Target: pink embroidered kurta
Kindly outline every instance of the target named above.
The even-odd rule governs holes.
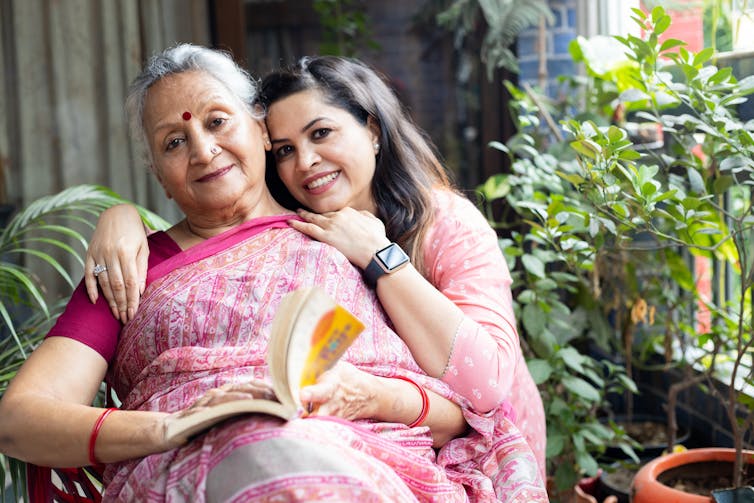
[[[424,242],[424,259],[430,282],[462,309],[466,317],[458,328],[448,367],[442,379],[457,392],[469,398],[474,408],[483,411],[488,410],[504,400],[510,401],[515,412],[514,422],[525,436],[536,456],[544,479],[545,469],[546,429],[544,410],[539,392],[526,365],[521,351],[512,302],[510,273],[499,246],[496,234],[476,207],[466,198],[445,190],[438,190],[434,192],[435,212],[434,223]]]
[[[227,383],[269,377],[265,357],[271,320],[283,295],[301,286],[318,284],[365,323],[366,329],[344,356],[344,360],[379,376],[406,375],[461,405],[471,429],[465,437],[454,439],[435,453],[428,428],[367,421],[350,422],[334,418],[307,418],[284,422],[267,416],[247,415],[215,427],[179,449],[107,466],[105,500],[138,501],[204,501],[206,488],[223,492],[227,501],[545,501],[547,497],[534,455],[518,429],[509,421],[505,404],[486,414],[475,413],[469,401],[438,379],[428,378],[416,364],[404,342],[394,332],[372,290],[365,286],[358,271],[338,251],[279,224],[287,217],[277,217],[278,228],[268,228],[277,218],[250,222],[178,254],[150,269],[149,282],[136,317],[123,329],[108,377],[126,409],[176,411],[189,406],[204,392]],[[232,465],[243,456],[264,469]],[[279,461],[281,455],[291,461]]]

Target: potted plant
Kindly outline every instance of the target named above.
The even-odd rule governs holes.
[[[625,83],[619,99],[623,107],[642,120],[658,124],[671,140],[668,150],[658,155],[641,154],[619,125],[602,128],[590,122],[569,121],[567,125],[582,170],[569,179],[595,207],[596,230],[612,237],[620,248],[632,249],[637,234],[646,235],[657,250],[677,249],[680,253],[719,261],[735,279],[736,291],[728,301],[701,297],[693,281],[679,284],[694,295],[709,319],[704,331],[696,327],[690,311],[666,319],[673,326],[661,347],[675,361],[680,361],[694,376],[671,387],[667,406],[671,439],[675,426],[675,397],[679,389],[700,384],[724,405],[734,443],[730,485],[740,486],[745,455],[743,441],[752,424],[752,398],[745,390],[751,383],[749,352],[752,342],[751,304],[752,272],[751,247],[754,218],[750,188],[754,182],[754,143],[751,124],[740,119],[735,109],[754,89],[754,78],[737,80],[730,69],[709,64],[714,52],[708,48],[696,54],[684,49],[682,40],[659,40],[672,21],[662,8],[657,7],[649,14],[634,9],[635,18],[646,34],[643,39],[635,36],[617,37],[636,66],[633,78]],[[719,391],[718,379],[725,379],[724,393]],[[634,492],[642,490],[635,482]]]
[[[35,272],[40,265],[51,268],[73,288],[75,283],[62,261],[62,256],[70,256],[83,266],[82,252],[86,250],[86,240],[81,229],[91,229],[101,211],[110,206],[127,201],[107,188],[93,185],[78,185],[36,200],[13,216],[0,230],[0,397],[21,365],[43,337],[61,311],[67,299],[49,299],[39,277]],[[6,501],[6,491],[16,502],[25,492],[25,464],[0,455],[0,501]],[[145,209],[139,208],[145,223],[152,228],[167,228],[167,222]],[[10,491],[5,489],[10,480]]]
[[[752,341],[751,308],[752,260],[750,254],[753,221],[750,193],[754,178],[751,126],[738,118],[735,109],[754,88],[752,79],[735,80],[730,69],[710,66],[711,49],[694,54],[684,49],[682,40],[659,40],[672,21],[661,7],[648,13],[633,11],[645,37],[614,37],[626,53],[620,65],[587,67],[587,78],[580,82],[589,88],[584,113],[548,131],[555,140],[546,151],[529,136],[517,134],[507,145],[492,145],[512,155],[512,174],[492,177],[481,189],[488,202],[500,197],[506,203],[489,217],[495,222],[509,222],[508,252],[517,251],[524,274],[534,274],[539,291],[528,287],[517,296],[524,331],[532,351],[529,362],[536,376],[542,354],[557,352],[560,343],[545,326],[554,313],[566,321],[566,334],[580,327],[605,346],[617,351],[629,377],[637,356],[640,364],[659,358],[662,367],[683,369],[683,376],[670,389],[667,406],[670,441],[676,432],[674,400],[682,389],[703,385],[708,394],[723,400],[734,439],[735,467],[730,467],[733,484],[740,485],[744,437],[752,423],[752,398],[741,390],[752,383],[749,370],[743,370]],[[695,283],[691,258],[698,256],[718,261],[739,278],[735,305],[702,297]],[[519,116],[519,124],[539,132],[542,101],[524,99],[527,93],[511,87],[514,98],[525,105]],[[649,149],[632,134],[631,122],[650,123],[663,134],[663,149]],[[707,331],[699,331],[693,318],[695,305],[707,311]],[[590,63],[583,41],[574,44],[574,59]],[[723,394],[718,386],[721,370],[727,371]],[[578,322],[564,314],[579,313]],[[513,210],[518,221],[503,212]]]
[[[593,357],[588,350],[588,342],[595,339],[608,340],[612,331],[606,318],[589,292],[592,253],[575,226],[566,232],[551,225],[556,219],[549,216],[580,205],[578,195],[558,172],[563,169],[576,169],[574,156],[556,144],[547,149],[538,133],[539,109],[526,92],[508,84],[520,131],[505,144],[493,143],[494,147],[510,155],[512,173],[492,176],[478,190],[482,207],[491,223],[503,237],[500,242],[513,277],[515,309],[522,331],[522,341],[529,368],[539,386],[545,406],[547,429],[547,454],[551,499],[557,501],[569,499],[576,483],[584,476],[596,476],[600,468],[598,460],[608,444],[619,445],[629,453],[633,453],[630,440],[621,429],[600,420],[609,394],[637,390],[621,363]]]

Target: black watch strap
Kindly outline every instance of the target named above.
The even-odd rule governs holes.
[[[365,281],[370,287],[375,288],[379,278],[386,274],[389,274],[403,267],[409,262],[409,258],[396,242],[391,244],[375,253],[372,259],[365,269],[363,273]]]
[[[369,264],[364,270],[363,274],[365,281],[369,287],[376,288],[376,283],[379,278],[387,273],[381,266],[378,262],[376,258],[373,257]]]

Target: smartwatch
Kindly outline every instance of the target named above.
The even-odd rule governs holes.
[[[403,251],[399,245],[395,243],[391,243],[390,245],[376,252],[373,258],[364,270],[364,278],[367,284],[372,288],[376,288],[377,280],[384,275],[392,273],[404,267],[410,260],[407,254]]]

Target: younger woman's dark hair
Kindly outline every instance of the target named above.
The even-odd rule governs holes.
[[[388,238],[402,246],[408,253],[417,269],[424,272],[421,245],[433,217],[432,190],[437,187],[450,188],[450,182],[432,143],[427,136],[413,121],[391,88],[378,72],[357,59],[331,56],[303,57],[296,65],[272,73],[263,79],[258,102],[266,109],[279,100],[301,91],[316,90],[323,96],[327,103],[347,111],[364,126],[370,116],[375,119],[380,131],[379,141],[380,149],[377,155],[375,172],[371,187],[379,218],[384,222]],[[284,204],[296,204],[289,193],[280,192],[284,187],[275,169],[268,169],[268,186],[277,200]]]

